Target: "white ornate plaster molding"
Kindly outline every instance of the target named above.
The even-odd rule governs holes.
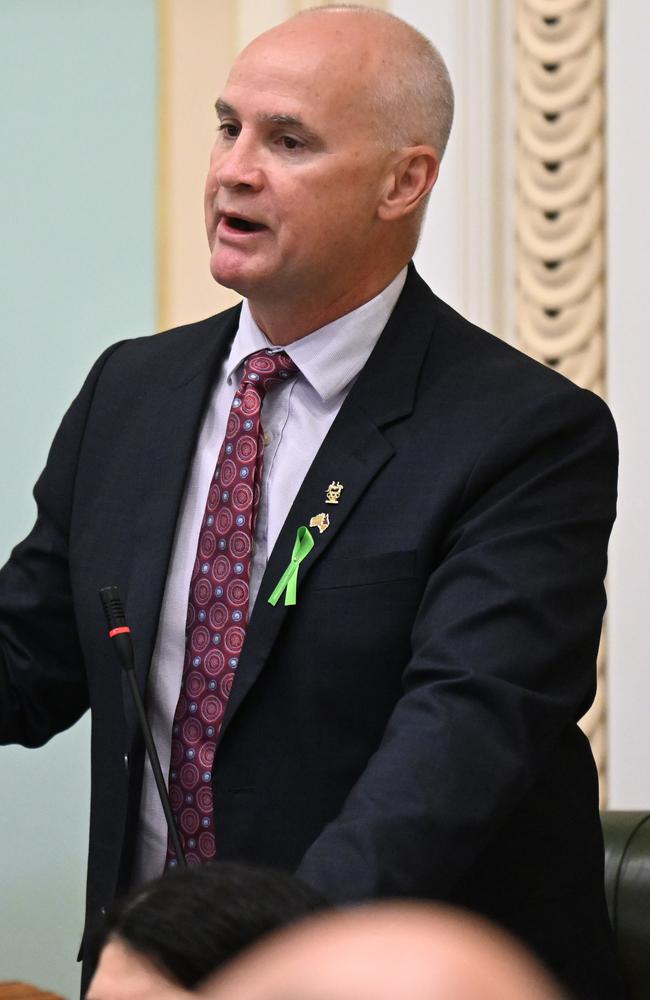
[[[517,196],[516,200],[517,260],[517,316],[518,346],[537,359],[553,367],[582,386],[604,394],[604,292],[603,17],[602,0],[515,0],[516,19],[517,145]],[[605,797],[606,737],[604,658],[602,643],[598,663],[598,695],[582,724],[589,737],[598,767],[603,802]]]
[[[604,374],[603,235],[603,53],[601,0],[517,0],[517,215],[518,261],[517,322],[520,346],[535,357],[561,371],[575,381],[602,394]]]

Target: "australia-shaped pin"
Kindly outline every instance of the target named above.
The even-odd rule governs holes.
[[[330,523],[329,515],[326,513],[319,513],[311,518],[309,525],[311,527],[317,528],[321,534],[329,527]]]

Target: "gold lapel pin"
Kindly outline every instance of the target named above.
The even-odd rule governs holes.
[[[311,518],[309,525],[311,527],[317,528],[321,534],[328,528],[330,524],[329,515],[326,513],[319,513]]]
[[[332,481],[326,490],[326,504],[338,504],[344,487],[340,482],[336,482]]]

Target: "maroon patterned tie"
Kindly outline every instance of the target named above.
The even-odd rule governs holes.
[[[212,773],[215,748],[245,636],[249,606],[249,586],[254,530],[259,500],[264,445],[260,418],[262,402],[268,388],[295,375],[297,368],[284,351],[262,350],[246,358],[243,376],[234,397],[200,529],[197,556],[191,578],[186,629],[186,649],[181,689],[173,723],[168,794],[188,863],[206,862],[215,856]],[[176,862],[174,849],[168,843],[167,864],[173,866]]]

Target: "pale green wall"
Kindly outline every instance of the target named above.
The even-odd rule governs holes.
[[[35,509],[29,495],[57,424],[94,358],[112,340],[153,331],[155,312],[156,25],[155,0],[0,0],[0,52],[1,154],[0,165],[0,457],[2,472],[0,562],[31,525]],[[78,994],[78,968],[75,959],[81,931],[88,814],[88,719],[38,751],[0,747],[0,980],[24,978],[73,998]]]

